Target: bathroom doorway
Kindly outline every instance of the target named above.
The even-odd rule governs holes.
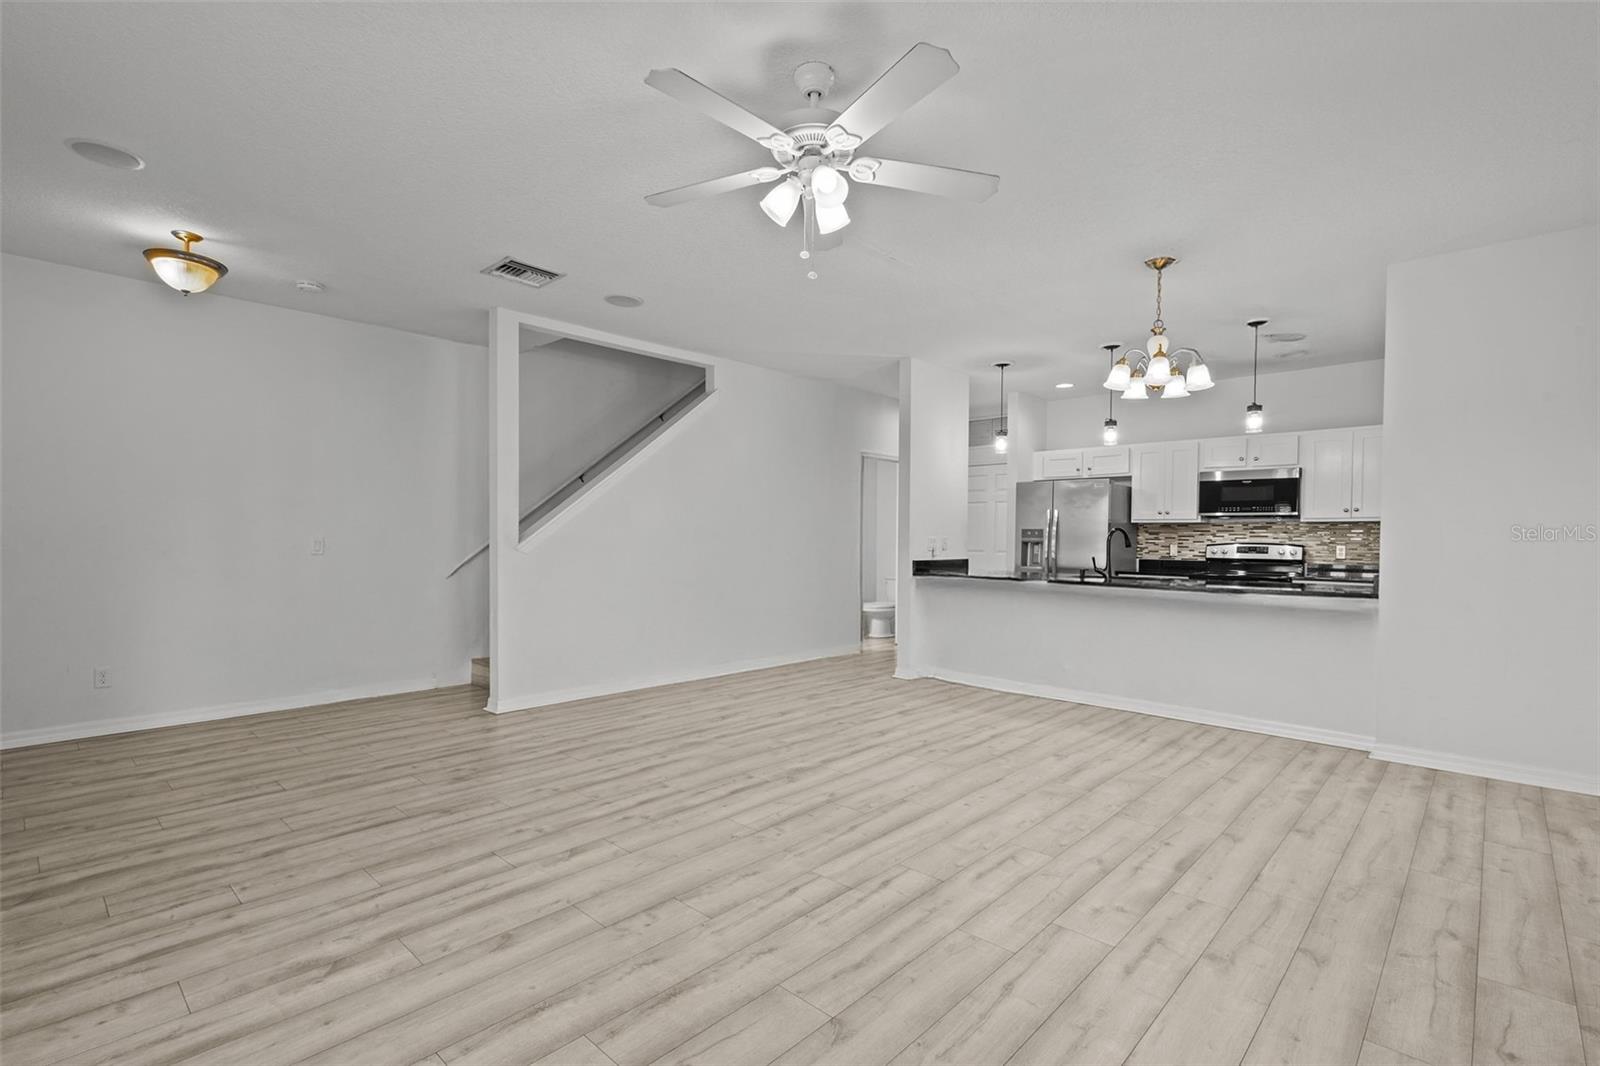
[[[862,457],[861,501],[860,588],[862,606],[861,629],[864,645],[869,648],[892,646],[895,632],[895,606],[897,602],[898,488],[898,462],[892,457],[864,453]]]

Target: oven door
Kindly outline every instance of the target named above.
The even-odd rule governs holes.
[[[1280,518],[1294,518],[1299,516],[1300,468],[1279,468],[1266,470],[1202,472],[1199,483],[1199,513],[1202,518],[1225,519],[1271,517]]]

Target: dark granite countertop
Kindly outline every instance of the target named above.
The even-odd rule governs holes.
[[[1081,578],[1076,574],[1048,580],[1031,579],[1025,580],[1010,576],[978,575],[946,571],[918,575],[918,576],[1024,585],[1030,584],[1118,590],[1192,593],[1217,596],[1255,596],[1288,600],[1308,598],[1359,600],[1377,600],[1378,594],[1375,585],[1367,581],[1312,580],[1285,587],[1234,585],[1209,585],[1197,578],[1178,575],[1118,574],[1110,583],[1091,573]]]

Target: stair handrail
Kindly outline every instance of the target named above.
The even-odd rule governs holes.
[[[530,526],[535,525],[544,517],[540,512],[550,513],[586,486],[620,464],[623,459],[708,394],[706,381],[701,380],[577,475],[542,499],[519,518],[519,536],[526,536]],[[454,567],[446,576],[446,580],[454,576],[475,559],[487,552],[489,545],[487,541]]]

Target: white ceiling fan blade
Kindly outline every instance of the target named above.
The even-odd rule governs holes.
[[[771,181],[787,173],[777,168],[761,168],[704,181],[645,196],[646,202],[658,207],[665,207],[705,198]]]
[[[947,50],[923,42],[916,45],[870,86],[838,116],[831,128],[841,128],[854,138],[865,141],[959,71],[959,67]]]
[[[770,146],[769,139],[775,137],[792,144],[787,135],[776,127],[675,68],[653,69],[645,79],[645,83],[686,105],[697,109],[719,122],[752,139]]]
[[[849,172],[850,178],[860,183],[908,190],[927,194],[978,202],[986,200],[997,190],[1000,178],[996,175],[934,165],[882,159],[858,158],[852,162]]]

